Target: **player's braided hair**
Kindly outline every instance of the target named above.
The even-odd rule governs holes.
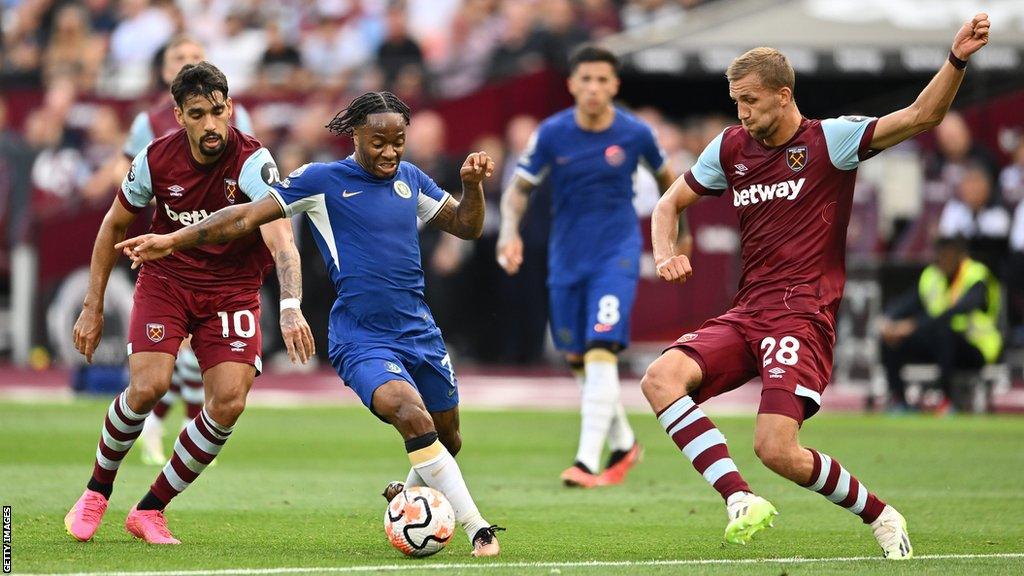
[[[181,108],[188,99],[194,96],[201,95],[213,102],[213,92],[220,92],[225,99],[228,97],[228,84],[225,75],[214,65],[205,61],[192,65],[185,65],[177,74],[171,85],[171,92],[177,106]]]
[[[392,93],[387,91],[380,92],[368,92],[354,99],[347,108],[340,111],[325,127],[333,134],[351,136],[355,128],[365,124],[367,116],[371,114],[392,112],[401,114],[407,126],[410,120],[410,108],[402,100]]]

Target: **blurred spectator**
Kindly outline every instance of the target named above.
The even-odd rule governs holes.
[[[108,106],[99,106],[94,109],[83,152],[84,159],[92,175],[81,191],[82,196],[87,200],[102,203],[109,201],[111,195],[109,178],[102,169],[112,156],[120,155],[125,138],[125,134],[119,116],[115,110]],[[102,192],[97,194],[90,194],[86,192],[98,189]]]
[[[263,53],[259,65],[258,87],[261,92],[286,91],[302,91],[308,88],[311,80],[308,73],[302,68],[302,58],[298,49],[286,39],[280,25],[275,21],[271,20],[266,23],[264,31],[266,43],[266,48]]]
[[[102,35],[105,39],[117,26],[118,20],[114,0],[83,0],[82,4],[87,12],[91,29],[96,33]]]
[[[116,65],[127,65],[148,64],[153,56],[171,37],[175,31],[174,23],[169,11],[160,6],[150,4],[149,0],[122,0],[120,4],[121,19],[110,38],[110,56]]]
[[[424,59],[423,54],[418,44],[409,34],[407,23],[408,14],[403,2],[398,2],[388,7],[385,19],[385,35],[382,43],[377,50],[377,64],[384,72],[386,84],[390,86],[394,86],[396,79],[400,73],[409,74],[418,74],[422,78],[424,67]]]
[[[351,8],[348,12],[341,14],[326,14],[322,12],[314,15],[314,27],[304,34],[300,43],[303,65],[326,86],[338,86],[345,83],[347,75],[356,68],[368,62],[373,52],[369,44],[357,22],[356,8]],[[325,3],[321,2],[318,6],[322,8]]]
[[[1012,163],[1003,168],[999,177],[999,182],[1003,201],[1010,206],[1017,206],[1024,198],[1024,134],[1018,134],[1017,139],[1016,146],[1013,150],[1011,156]]]
[[[31,203],[33,215],[37,217],[62,210],[75,203],[78,189],[85,183],[90,174],[88,167],[81,153],[76,147],[68,145],[65,140],[65,126],[60,117],[44,107],[32,111],[25,121],[25,138],[29,148],[35,153],[30,169],[33,197]]]
[[[101,64],[105,55],[106,43],[102,37],[93,33],[87,13],[83,7],[71,3],[62,7],[57,11],[50,42],[43,56],[43,75],[48,81],[56,76],[70,77],[80,91],[91,91],[94,87]]]
[[[948,410],[952,396],[952,377],[955,370],[975,370],[998,359],[1002,349],[1002,337],[998,328],[1000,301],[999,282],[987,267],[968,256],[966,244],[959,238],[942,238],[935,245],[935,262],[924,270],[916,287],[887,310],[881,324],[882,356],[894,410],[907,409],[904,382],[901,375],[902,366],[912,362],[936,363],[940,369],[939,385],[945,394],[945,399],[939,408],[940,412]]]
[[[621,30],[622,26],[618,11],[612,0],[583,0],[581,4],[582,13],[581,18],[582,25],[587,31],[591,39],[597,40]]]
[[[533,7],[523,0],[508,0],[502,5],[501,14],[503,25],[499,42],[491,57],[491,62],[488,67],[490,79],[498,79],[538,70],[545,66],[545,41],[541,31],[535,29]]]
[[[550,188],[545,183],[533,190],[523,222],[524,262],[518,274],[512,276],[500,273],[497,300],[503,304],[499,309],[497,325],[501,327],[496,336],[500,344],[499,361],[507,363],[532,363],[542,359],[547,323],[547,245],[550,220]],[[537,120],[528,116],[515,116],[506,125],[506,160],[501,181],[503,190],[512,179],[518,161],[538,126]],[[488,256],[494,267],[494,250]]]
[[[1008,258],[1005,277],[1008,294],[1008,318],[1011,328],[1011,336],[1014,345],[1024,345],[1024,202],[1019,202],[1014,213],[1009,241],[1010,252]]]
[[[230,12],[224,22],[223,34],[209,42],[207,46],[209,60],[215,63],[227,77],[232,95],[245,94],[256,81],[257,69],[262,55],[266,49],[266,39],[263,29],[254,29],[247,26],[247,11],[237,9]]]
[[[925,177],[929,181],[942,183],[943,187],[930,187],[931,192],[927,194],[926,201],[945,201],[953,196],[968,166],[972,164],[980,166],[988,172],[990,180],[996,179],[996,165],[993,154],[984,146],[973,141],[969,128],[962,115],[956,112],[950,112],[934,130],[937,148],[926,160]]]
[[[445,331],[445,340],[454,349],[461,352],[470,345],[467,316],[460,301],[462,277],[459,273],[473,244],[427,226],[421,233],[421,255],[426,284],[425,297],[439,325]],[[414,113],[407,130],[407,141],[404,159],[416,165],[435,181],[442,188],[460,199],[462,192],[459,171],[461,164],[444,153],[445,128],[444,120],[433,110]]]
[[[957,191],[957,197],[946,204],[939,221],[939,234],[943,237],[964,237],[969,245],[971,254],[994,270],[1001,270],[1003,261],[1006,255],[1006,243],[1010,230],[1010,215],[993,192],[989,173],[984,167],[977,165],[968,165],[964,168]]]
[[[21,86],[41,86],[41,63],[45,39],[42,34],[43,20],[48,3],[40,1],[27,1],[3,12],[4,20],[2,29],[3,37],[3,48],[0,52],[0,84],[6,88]]]
[[[545,31],[546,55],[549,66],[562,73],[566,73],[568,69],[568,57],[573,48],[588,40],[588,33],[578,22],[574,4],[569,0],[550,0],[543,2],[542,20]]]
[[[23,167],[31,165],[34,153],[26,144],[21,136],[7,127],[7,107],[4,101],[0,98],[0,224],[5,225],[0,231],[1,236],[0,240],[5,248],[10,247],[25,239],[29,218],[26,218],[31,195],[31,185],[30,172]]]
[[[497,0],[463,0],[462,9],[456,14],[451,26],[451,39],[445,56],[435,64],[435,73],[437,77],[436,91],[443,97],[453,98],[467,94],[479,88],[487,77],[487,68],[501,33],[502,24],[497,12]]]
[[[681,14],[683,9],[679,3],[672,0],[629,0],[622,9],[621,17],[624,28],[629,29],[643,25],[656,23],[665,19]]]

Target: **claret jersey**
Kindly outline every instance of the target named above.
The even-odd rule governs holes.
[[[861,117],[842,117],[824,120],[803,119],[795,135],[785,144],[770,148],[752,138],[742,126],[730,126],[710,143],[684,177],[691,188],[700,195],[725,196],[732,201],[739,217],[742,249],[742,275],[733,307],[740,310],[788,310],[813,313],[825,312],[832,321],[842,296],[845,279],[845,246],[858,164],[878,152],[869,148],[877,119]]]
[[[272,183],[278,181],[278,171],[271,153],[256,140],[229,126],[228,143],[220,158],[212,165],[201,165],[192,157],[186,132],[182,129],[154,141],[136,156],[118,194],[119,202],[130,211],[138,213],[155,197],[156,205],[150,231],[159,234],[166,234],[202,220],[221,208],[262,198],[268,194]],[[256,232],[226,243],[206,245],[176,252],[165,258],[146,263],[139,275],[155,274],[200,290],[257,289],[262,285],[264,273],[274,264],[260,234]]]

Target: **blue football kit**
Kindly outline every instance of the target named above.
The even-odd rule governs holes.
[[[643,245],[637,216],[632,203],[634,192],[633,179],[639,163],[644,161],[654,174],[664,167],[665,159],[649,126],[617,107],[611,127],[597,132],[581,129],[575,121],[574,109],[570,108],[552,116],[541,124],[519,162],[516,174],[536,186],[547,178],[552,190],[551,208],[552,218],[549,240],[548,285],[552,336],[557,349],[567,353],[583,354],[589,342],[607,342],[624,348],[629,342],[629,322],[639,276],[639,260]]]
[[[340,377],[371,410],[373,391],[390,380],[406,380],[418,390],[428,410],[435,412],[454,408],[458,403],[457,381],[440,332],[424,300],[424,276],[421,267],[417,220],[429,222],[452,197],[414,165],[402,161],[394,177],[384,180],[370,174],[351,156],[338,162],[305,164],[275,186],[272,193],[289,217],[304,212],[325,262],[337,296],[329,318],[329,356]]]

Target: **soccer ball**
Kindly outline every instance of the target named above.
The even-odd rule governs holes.
[[[389,541],[393,546],[408,556],[420,557],[429,556],[443,549],[454,533],[455,519],[453,508],[447,498],[437,490],[424,486],[408,487],[392,499],[385,511],[384,520],[384,528]]]

